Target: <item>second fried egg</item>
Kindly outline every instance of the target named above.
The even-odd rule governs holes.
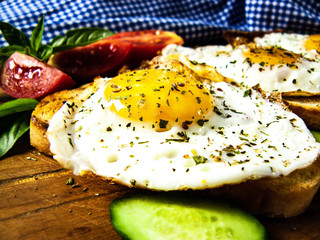
[[[234,48],[229,45],[225,46],[207,46],[194,49],[175,45],[170,45],[163,50],[163,58],[172,55],[180,56],[180,61],[186,61],[182,58],[186,56],[193,64],[201,64],[213,67],[223,76],[231,79],[239,85],[243,85],[251,87],[259,84],[262,89],[266,91],[276,91],[284,93],[296,93],[301,96],[304,91],[305,95],[312,94],[320,94],[320,62],[305,58],[300,54],[288,51],[280,48],[269,46],[257,46],[253,43],[248,45],[240,45]]]

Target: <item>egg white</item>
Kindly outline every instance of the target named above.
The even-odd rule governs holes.
[[[264,47],[268,47],[272,46],[280,48],[285,49],[294,53],[299,54],[300,54],[305,58],[310,60],[319,62],[320,60],[320,55],[315,49],[309,50],[307,50],[305,46],[305,42],[307,41],[310,36],[311,35],[306,34],[288,33],[268,33],[270,34],[266,34],[262,37],[257,37],[253,40],[257,45],[258,46]]]
[[[233,49],[230,45],[222,46],[214,46],[216,45],[194,48],[196,49],[174,45],[170,45],[162,51],[162,57],[167,57],[174,54],[177,54],[181,56],[179,60],[185,63],[187,56],[187,61],[190,61],[214,67],[223,76],[234,80],[238,85],[242,85],[252,87],[259,84],[262,89],[266,91],[293,92],[301,92],[301,91],[313,94],[320,94],[320,62],[310,60],[306,58],[302,58],[296,63],[297,69],[293,69],[289,66],[282,64],[271,66],[264,66],[260,63],[248,63],[243,53],[250,48],[246,45],[241,45]]]
[[[90,171],[100,176],[119,182],[123,185],[161,190],[204,189],[261,177],[285,175],[296,169],[305,167],[313,162],[319,153],[319,146],[301,119],[278,103],[272,103],[265,99],[256,91],[234,87],[224,82],[213,83],[209,87],[215,99],[215,107],[209,121],[202,126],[194,123],[186,130],[177,125],[165,132],[157,132],[142,123],[135,123],[121,117],[109,110],[111,102],[104,98],[104,90],[108,79],[99,79],[99,88],[81,107],[68,102],[56,113],[50,121],[47,136],[50,143],[50,149],[57,161],[65,167],[73,170],[74,174],[83,174]],[[186,134],[181,138],[181,133]]]

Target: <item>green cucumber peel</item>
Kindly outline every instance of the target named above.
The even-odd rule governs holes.
[[[152,239],[219,239],[254,240],[267,239],[267,234],[263,225],[253,216],[247,212],[226,202],[181,194],[163,193],[137,193],[114,200],[110,207],[111,221],[115,229],[123,239],[137,240]]]

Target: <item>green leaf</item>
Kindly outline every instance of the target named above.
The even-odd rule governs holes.
[[[41,45],[39,49],[38,50],[37,54],[38,56],[41,61],[45,62],[49,59],[52,54],[53,50],[53,47],[49,45]]]
[[[42,16],[33,30],[30,39],[30,41],[27,35],[10,24],[0,21],[0,29],[5,39],[9,45],[0,49],[0,67],[8,57],[10,57],[15,51],[20,52],[36,58],[41,61],[45,62],[49,59],[52,54],[65,50],[74,48],[78,46],[84,46],[94,42],[108,37],[115,33],[111,31],[106,29],[96,27],[92,28],[86,28],[74,29],[67,31],[65,36],[57,36],[52,39],[49,45],[41,45],[43,35],[44,27],[44,16]]]
[[[67,40],[67,37],[66,36],[58,35],[60,36],[56,36],[51,40],[50,45],[51,46],[54,48],[56,48],[63,45]]]
[[[106,29],[95,27],[97,28],[84,28],[74,29],[67,31],[65,36],[58,36],[53,39],[50,43],[50,44],[53,48],[54,53],[73,48],[79,46],[84,46],[97,41],[108,37],[114,34],[115,33],[111,31]]]
[[[29,126],[30,118],[30,111],[26,112],[24,112],[16,118],[10,128],[4,131],[0,132],[0,157],[1,157],[8,152],[19,138],[29,129],[30,125]]]
[[[30,46],[30,41],[27,35],[10,24],[1,21],[0,24],[0,29],[2,33],[3,36],[10,46],[11,45],[15,45],[24,46],[22,47]]]
[[[115,33],[111,31],[106,29],[95,27],[97,28],[85,28],[73,29],[66,32],[67,42],[69,44],[82,45],[87,43],[94,42],[94,41],[108,37],[114,34]]]
[[[38,56],[36,51],[32,48],[28,46],[28,47],[25,48],[25,54],[26,54],[33,57],[38,59]]]
[[[10,128],[12,124],[20,113],[14,113],[16,114],[12,114],[1,118],[0,127],[0,132],[4,131],[5,130]]]
[[[34,99],[24,98],[20,98],[22,99],[16,99],[5,103],[1,105],[0,106],[0,117],[4,117],[15,113],[32,110],[35,108],[38,103],[38,101]]]
[[[32,32],[30,40],[31,40],[31,46],[35,51],[39,51],[38,50],[41,44],[43,34],[44,22],[44,17],[45,16],[41,17],[41,18],[36,26]]]
[[[25,47],[17,45],[9,45],[11,46],[7,46],[0,48],[0,56],[6,57],[7,58],[11,56],[14,52],[19,52],[24,53],[25,51]]]
[[[7,59],[7,57],[1,56],[0,57],[0,66],[4,65],[3,64]]]
[[[0,158],[11,149],[14,144],[17,140],[19,138],[29,129],[30,125],[30,119],[31,113],[38,103],[38,101],[34,99],[30,99],[24,98],[26,99],[16,99],[5,103],[0,106]]]

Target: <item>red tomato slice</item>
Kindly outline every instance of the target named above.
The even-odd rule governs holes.
[[[57,69],[50,66],[42,62],[37,59],[27,55],[17,52],[15,52],[6,60],[1,69],[0,76],[0,86],[4,92],[16,98],[31,98],[38,99],[43,97],[51,93],[61,90],[70,88],[74,86],[75,84],[71,77]]]
[[[179,36],[173,32],[168,31],[154,30],[139,30],[141,31],[124,32],[113,35],[107,38],[107,39],[111,40],[115,40],[132,44],[132,47],[129,61],[129,65],[133,65],[136,66],[140,64],[142,60],[149,60],[156,56],[158,52],[166,46],[170,44],[183,44],[183,39]]]
[[[113,73],[121,67],[122,67],[129,57],[130,52],[131,48],[131,43],[120,43],[106,39],[81,47],[78,47],[60,52],[55,55],[49,60],[48,64],[57,68],[66,73],[70,76],[76,81],[83,82],[92,81],[94,77],[101,76],[105,76]]]

